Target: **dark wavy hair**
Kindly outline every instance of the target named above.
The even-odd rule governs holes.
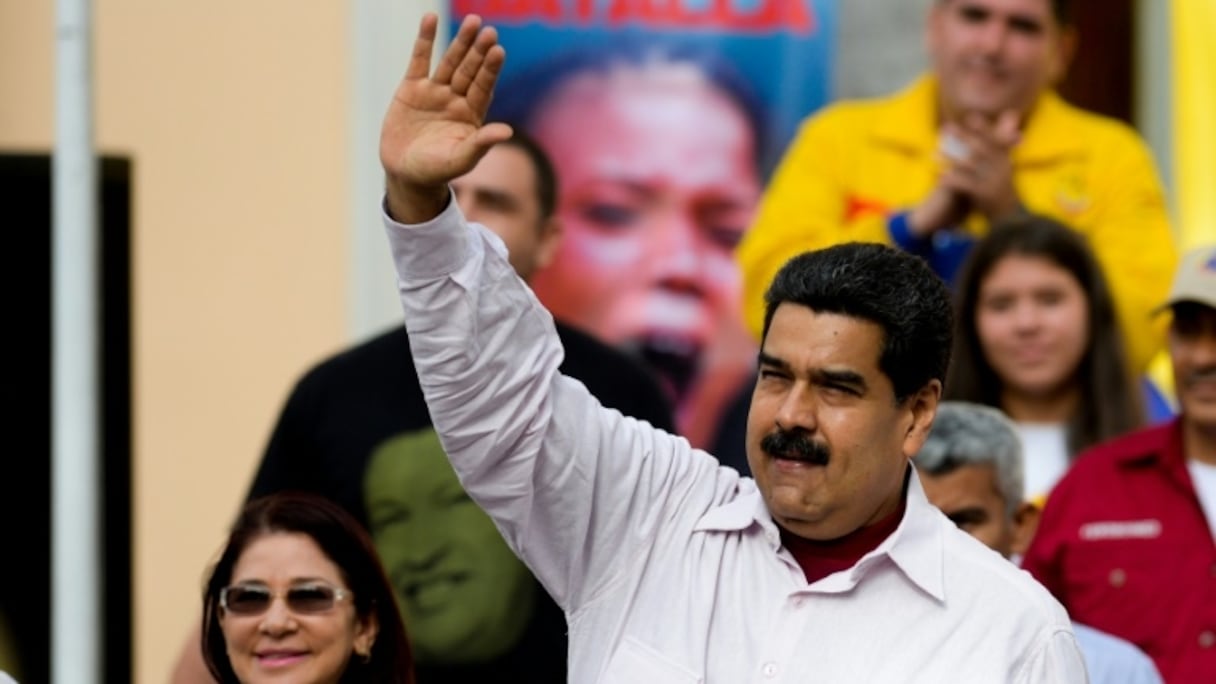
[[[846,243],[794,257],[781,268],[766,294],[766,311],[763,330],[766,336],[777,307],[784,302],[800,304],[818,312],[830,312],[875,322],[885,334],[878,366],[892,382],[897,402],[901,403],[934,379],[944,381],[950,362],[952,314],[948,289],[944,283],[921,258],[891,247],[874,243]]]
[[[307,535],[338,568],[353,594],[356,614],[363,621],[374,615],[378,623],[378,631],[367,662],[353,656],[340,681],[353,684],[414,684],[412,660],[404,626],[396,605],[393,591],[367,534],[353,517],[328,500],[312,494],[285,492],[254,500],[247,505],[232,528],[228,541],[207,582],[203,593],[202,649],[207,668],[221,684],[240,684],[228,658],[220,620],[219,592],[231,582],[234,567],[245,549],[255,540],[272,533],[297,533]]]
[[[535,177],[535,190],[541,219],[548,219],[555,214],[558,194],[558,182],[555,170],[548,156],[535,140],[521,129],[515,128],[511,137],[498,145],[518,149],[527,157],[533,169]]]
[[[1077,281],[1087,299],[1089,335],[1085,350],[1076,370],[1075,381],[1083,392],[1078,410],[1068,423],[1067,443],[1070,455],[1074,456],[1084,448],[1139,427],[1144,421],[1140,392],[1126,357],[1111,293],[1102,271],[1085,240],[1079,233],[1050,218],[1034,215],[1022,215],[999,223],[973,247],[961,270],[956,289],[956,326],[953,367],[946,384],[945,398],[979,403],[1000,408],[1003,383],[983,353],[976,323],[979,294],[984,281],[1003,258],[1014,255],[1043,259],[1067,272]]]

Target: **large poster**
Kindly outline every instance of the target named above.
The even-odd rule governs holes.
[[[559,180],[558,209],[565,233],[554,263],[532,279],[533,288],[555,316],[637,356],[653,370],[674,403],[679,430],[697,446],[711,446],[726,429],[728,408],[751,387],[757,348],[740,321],[739,278],[732,253],[749,225],[765,181],[801,119],[825,103],[830,94],[836,16],[834,0],[451,0],[452,27],[466,14],[477,13],[497,29],[508,56],[490,115],[529,133],[551,156]]]

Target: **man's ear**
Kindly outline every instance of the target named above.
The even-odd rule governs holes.
[[[1053,62],[1050,67],[1048,84],[1053,87],[1057,86],[1064,81],[1075,55],[1080,40],[1079,33],[1071,25],[1060,29],[1058,49],[1053,58]]]
[[[1018,556],[1024,556],[1037,530],[1041,514],[1040,508],[1031,502],[1022,502],[1015,511],[1013,515],[1013,539],[1011,551]]]
[[[908,415],[907,426],[904,437],[904,444],[903,453],[909,458],[913,457],[920,449],[927,438],[932,426],[940,400],[942,389],[942,384],[940,380],[932,379],[913,395],[906,399]]]
[[[563,234],[562,224],[558,216],[554,215],[547,218],[540,227],[540,238],[538,242],[534,267],[534,271],[539,271],[551,264],[558,250]]]

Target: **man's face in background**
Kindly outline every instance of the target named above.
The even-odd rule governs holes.
[[[995,467],[990,464],[967,464],[940,474],[932,474],[918,470],[927,499],[961,529],[1007,558],[1024,553],[1037,527],[1039,511],[1031,503],[1021,502],[1011,510],[1000,488]]]
[[[921,473],[921,480],[927,499],[961,529],[1008,558],[1013,553],[1017,532],[1013,517],[1007,513],[1006,502],[997,485],[995,468],[990,465],[965,465],[942,474]]]
[[[1216,433],[1216,309],[1194,302],[1182,302],[1174,305],[1168,346],[1173,368],[1176,390],[1182,414],[1189,423],[1207,432]]]
[[[558,224],[554,217],[543,215],[538,194],[536,169],[523,149],[503,142],[490,149],[473,170],[451,182],[458,206],[469,221],[483,224],[503,240],[507,248],[511,265],[525,281],[551,261],[559,240]]]
[[[959,118],[973,112],[993,117],[1009,109],[1026,114],[1040,93],[1063,77],[1074,37],[1055,19],[1050,0],[937,0],[930,11],[926,36],[933,68],[938,78],[941,102],[948,117]]]

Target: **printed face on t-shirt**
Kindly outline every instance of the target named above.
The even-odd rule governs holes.
[[[450,664],[487,661],[503,654],[516,644],[530,621],[536,584],[526,567],[507,546],[490,519],[464,492],[432,428],[389,438],[374,450],[364,477],[364,498],[373,539],[393,586],[418,661]]]

